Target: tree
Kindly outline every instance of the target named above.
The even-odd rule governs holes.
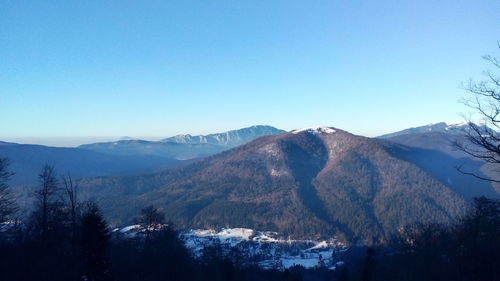
[[[6,158],[0,158],[0,224],[7,222],[11,217],[18,209],[17,205],[9,189],[8,182],[13,174],[8,168],[11,162]]]
[[[469,97],[464,100],[464,104],[473,110],[478,117],[474,118],[470,116],[465,134],[467,142],[455,142],[455,146],[460,150],[470,155],[475,158],[483,160],[489,163],[500,164],[500,78],[495,71],[488,70],[484,72],[486,79],[478,82],[471,80],[463,88],[468,92]],[[496,71],[500,71],[500,59],[490,55],[482,57],[491,64]],[[500,176],[496,178],[488,178],[466,171],[459,167],[459,171],[473,176],[477,178],[494,182],[500,182]],[[500,42],[497,47],[500,51]]]
[[[75,245],[76,241],[77,232],[78,206],[78,184],[73,182],[71,175],[68,172],[68,175],[62,177],[62,180],[65,192],[66,193],[69,207],[71,220],[71,226],[73,245]]]
[[[48,233],[49,229],[50,217],[53,212],[57,193],[59,188],[58,183],[54,169],[54,167],[47,164],[43,166],[43,167],[39,175],[38,175],[40,183],[40,189],[35,192],[38,202],[38,219],[39,229],[43,238],[47,238]]]
[[[164,227],[165,223],[165,215],[156,208],[151,205],[141,210],[139,215],[136,219],[136,223],[139,224],[139,230],[144,233],[147,241],[149,241],[154,230],[155,231],[159,231]]]
[[[372,272],[373,262],[375,250],[372,248],[368,248],[362,273],[362,280],[364,281],[368,281],[372,280]]]
[[[82,216],[81,227],[81,244],[84,266],[84,275],[82,280],[91,281],[101,281],[112,280],[107,253],[110,241],[110,232],[108,226],[101,213],[96,203],[91,202],[87,204],[87,209]]]
[[[460,274],[470,280],[497,280],[500,276],[500,201],[495,199],[489,199],[484,197],[474,198],[472,207],[467,214],[454,229],[454,236],[458,241],[456,249],[460,249],[455,256],[458,265],[457,268],[460,268]]]

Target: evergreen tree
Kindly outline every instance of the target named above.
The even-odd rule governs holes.
[[[99,209],[95,203],[89,203],[86,212],[82,215],[81,228],[81,244],[84,267],[84,274],[83,279],[87,281],[103,281],[112,280],[107,254],[107,250],[110,242],[110,234],[107,223],[105,221]]]
[[[162,230],[165,226],[165,215],[156,208],[151,205],[141,210],[139,216],[135,220],[138,225],[139,223],[139,231],[144,234],[147,242],[149,242],[153,233]]]

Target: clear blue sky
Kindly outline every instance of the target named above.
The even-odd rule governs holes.
[[[0,140],[17,138],[134,136],[155,137],[186,133],[198,134],[222,131],[257,124],[268,124],[288,130],[313,125],[330,125],[368,136],[373,136],[400,129],[434,122],[460,120],[458,113],[467,110],[458,101],[464,94],[458,85],[471,77],[478,77],[487,66],[480,56],[498,53],[497,42],[500,38],[500,0],[444,1],[262,1],[258,0],[246,1],[102,1],[15,1],[0,1]]]

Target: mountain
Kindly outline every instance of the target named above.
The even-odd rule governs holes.
[[[178,135],[164,139],[163,138],[162,142],[168,142],[190,144],[210,144],[223,146],[228,147],[234,147],[248,142],[254,139],[262,136],[271,135],[276,135],[281,134],[287,132],[270,126],[258,125],[259,126],[254,126],[237,130],[233,130],[222,133],[203,135],[193,136],[188,134],[184,135]]]
[[[158,171],[182,165],[191,161],[180,161],[205,157],[226,150],[239,143],[248,141],[262,135],[278,134],[284,131],[268,126],[254,126],[247,128],[205,136],[207,140],[220,140],[220,144],[210,143],[179,143],[167,141],[145,141],[123,136],[121,140],[114,142],[108,142],[83,145],[77,148],[65,148],[4,142],[0,142],[0,157],[7,157],[12,161],[11,169],[15,174],[10,184],[14,186],[21,185],[33,185],[38,183],[37,176],[42,166],[46,163],[54,165],[56,170],[62,173],[70,172],[74,178],[132,174]]]
[[[452,123],[440,122],[441,123],[436,123],[422,126],[405,129],[404,130],[379,136],[378,138],[387,139],[398,136],[410,134],[433,133],[441,133],[461,135],[469,127],[467,122],[456,123]],[[479,127],[484,127],[484,125],[480,125]]]
[[[104,154],[83,149],[73,148],[47,147],[49,146],[23,144],[0,142],[0,157],[7,157],[11,162],[10,170],[16,173],[9,183],[11,186],[26,185],[33,185],[38,183],[37,176],[44,164],[53,164],[57,172],[64,173],[70,172],[74,178],[114,175],[156,171],[169,168],[180,164],[181,162],[177,160],[169,158],[153,156],[154,157],[136,156],[123,156]]]
[[[354,135],[336,128],[309,128],[278,135],[261,137],[249,143],[207,158],[178,169],[148,175],[86,179],[81,182],[83,197],[99,199],[110,221],[118,224],[130,222],[140,208],[150,204],[160,207],[175,224],[184,228],[235,227],[245,227],[274,231],[294,237],[330,237],[334,235],[352,243],[360,242],[370,244],[386,240],[401,227],[416,222],[450,222],[464,211],[465,203],[462,197],[444,183],[417,165],[405,159],[412,150],[404,145]]]
[[[464,135],[467,124],[443,125],[447,123],[442,122],[435,125],[431,125],[413,128],[390,134],[383,136],[383,139],[391,142],[400,144],[408,147],[407,153],[401,157],[417,165],[452,188],[467,199],[479,196],[485,196],[493,198],[500,198],[500,186],[494,183],[474,178],[458,171],[458,167],[464,171],[471,172],[477,175],[484,177],[496,178],[498,173],[493,164],[489,164],[474,158],[456,148],[455,143],[467,143],[468,141]]]
[[[252,126],[252,127],[215,134],[203,136],[180,135],[172,137],[159,141],[129,140],[122,140],[114,142],[107,142],[81,145],[80,148],[98,152],[116,155],[139,155],[143,156],[150,155],[166,157],[181,160],[200,158],[215,154],[265,135],[275,135],[285,132],[270,126]]]
[[[121,141],[87,144],[79,146],[78,148],[105,154],[128,156],[150,156],[165,157],[180,160],[184,160],[200,158],[215,154],[228,149],[227,147],[204,143],[199,144],[164,142],[139,140],[119,140]]]

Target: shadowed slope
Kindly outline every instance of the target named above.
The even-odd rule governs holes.
[[[393,232],[406,225],[417,221],[426,222],[448,222],[461,213],[464,202],[459,196],[424,170],[391,152],[391,146],[381,144],[377,140],[353,135],[341,130],[329,128],[313,128],[276,136],[262,137],[247,144],[200,161],[177,170],[148,176],[116,179],[103,179],[96,185],[96,179],[87,181],[85,185],[89,195],[99,188],[108,215],[117,222],[127,222],[133,210],[151,204],[162,208],[173,221],[183,227],[212,227],[237,226],[278,231],[282,234],[297,237],[314,236],[329,237],[336,235],[352,242],[376,243],[384,240]],[[117,192],[109,195],[101,193],[111,188]],[[123,190],[127,190],[132,196],[127,195]]]

